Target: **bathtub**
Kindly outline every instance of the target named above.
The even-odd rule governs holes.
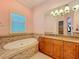
[[[32,45],[38,44],[38,43],[37,39],[33,38],[27,38],[29,39],[24,39],[12,42],[9,43],[3,46],[5,47],[2,48],[6,49],[10,49],[10,50],[14,49],[18,49],[24,47],[28,47]]]
[[[36,38],[27,38],[27,39],[17,40],[17,41],[11,42],[3,46],[4,49],[6,49],[6,50],[10,50],[10,53],[8,53],[8,56],[3,59],[29,59],[30,57],[33,56],[36,52],[38,52],[38,42]],[[12,49],[12,52],[11,52]],[[6,54],[5,55],[6,55]],[[11,55],[10,54],[11,54]],[[10,57],[9,56],[10,56]]]

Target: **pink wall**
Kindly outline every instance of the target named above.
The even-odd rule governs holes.
[[[75,12],[74,15],[73,26],[73,32],[76,32],[76,28],[79,28],[79,12]]]
[[[32,13],[31,9],[27,8],[27,7],[14,0],[1,0],[0,3],[0,36],[4,35],[8,35],[10,32],[10,24],[11,26],[10,22],[11,24],[10,19],[10,13],[13,12],[18,12],[27,17],[28,21],[27,19],[27,25],[26,23],[27,27],[27,31],[25,32],[32,32]]]
[[[57,30],[56,27],[57,29],[56,25],[56,21],[54,17],[50,17],[50,15],[46,15],[50,9],[52,9],[63,5],[68,3],[69,2],[73,0],[65,0],[67,1],[63,0],[46,0],[48,1],[38,6],[33,9],[33,32],[35,33],[44,34],[46,32],[51,32],[55,34],[57,34]]]

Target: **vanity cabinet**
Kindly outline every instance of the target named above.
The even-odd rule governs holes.
[[[52,51],[53,49],[52,55],[53,53],[52,57],[54,57],[56,59],[63,59],[63,41],[57,40],[52,40],[53,46]]]
[[[46,38],[42,37],[39,39],[39,51],[40,51],[56,59],[63,59],[62,54],[63,56],[62,48],[63,50],[62,46],[63,48],[63,41],[58,40],[50,38]]]
[[[39,37],[39,50],[44,53],[44,48],[45,50],[44,45],[45,47],[44,39],[42,36],[40,39]]]
[[[50,56],[55,59],[79,59],[79,43],[72,42],[61,40],[56,39],[47,37],[40,37],[39,42],[39,51],[44,53]]]
[[[39,50],[44,53],[50,56],[51,54],[51,42],[50,44],[51,40],[48,38],[46,38],[42,37],[41,39],[40,37],[39,44]]]
[[[64,47],[63,45],[64,49],[63,48],[64,55],[64,59],[75,59],[76,57],[76,44],[71,42],[64,42]]]
[[[75,49],[76,53],[76,58],[74,59],[79,59],[79,44],[76,44],[76,51]]]

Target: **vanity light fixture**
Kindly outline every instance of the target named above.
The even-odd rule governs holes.
[[[62,16],[69,13],[73,11],[74,12],[79,12],[79,0],[75,0],[77,1],[73,1],[61,7],[56,8],[52,11],[54,12],[51,12],[51,15],[56,16]]]
[[[69,6],[65,6],[65,13],[69,13],[70,11],[70,10]]]

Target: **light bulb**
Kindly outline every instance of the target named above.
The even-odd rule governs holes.
[[[60,15],[59,14],[58,10],[56,10],[55,13],[56,16]]]
[[[69,6],[66,6],[65,9],[65,13],[69,13],[70,9]]]
[[[60,9],[59,13],[63,13],[64,12],[63,9]]]
[[[62,9],[60,9],[59,13],[60,15],[64,15],[64,10]]]
[[[75,5],[74,7],[73,5],[73,11],[77,12],[79,9],[79,5]]]
[[[54,16],[55,16],[55,14],[52,10],[50,14]]]

